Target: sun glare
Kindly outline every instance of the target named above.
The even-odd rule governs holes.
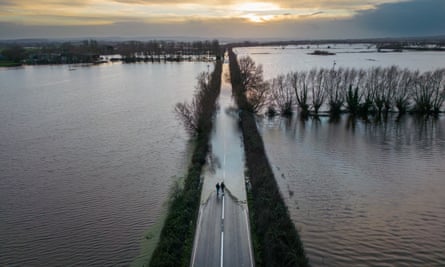
[[[269,21],[275,17],[272,14],[277,12],[281,8],[277,4],[266,2],[248,2],[246,3],[241,3],[234,6],[233,10],[240,13],[239,16],[242,18],[246,19],[251,22],[256,23],[261,23]]]
[[[273,16],[271,15],[263,15],[251,14],[247,14],[241,17],[248,19],[250,22],[257,23],[261,23],[269,21],[273,19]]]
[[[273,11],[278,10],[281,8],[277,5],[272,3],[262,2],[250,2],[248,3],[244,3],[236,5],[235,8],[236,11],[249,12],[269,11]]]

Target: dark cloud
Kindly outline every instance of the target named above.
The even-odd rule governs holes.
[[[363,11],[352,20],[360,24],[363,28],[389,35],[402,36],[433,35],[445,33],[445,0],[412,0],[407,2],[393,3],[379,5],[376,9],[373,10]]]

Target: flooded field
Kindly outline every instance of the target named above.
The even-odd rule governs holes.
[[[309,70],[313,68],[349,67],[360,68],[379,67],[377,66],[386,67],[396,65],[402,68],[424,71],[433,70],[437,68],[445,68],[445,52],[421,52],[415,51],[393,52],[378,53],[376,47],[366,44],[356,44],[352,45],[346,44],[333,44],[331,45],[322,45],[274,47],[260,47],[238,48],[234,50],[239,56],[249,55],[256,62],[263,65],[264,73],[266,79],[270,79],[279,74],[285,74],[291,71],[302,70]],[[309,55],[316,50],[321,50],[336,54],[334,55]]]
[[[445,193],[445,118],[442,114],[438,119],[427,119],[408,116],[398,119],[394,116],[385,121],[369,122],[343,117],[338,121],[330,121],[328,117],[318,119],[300,120],[297,115],[292,118],[259,118],[258,125],[263,137],[268,157],[274,170],[279,186],[289,208],[292,217],[301,235],[307,253],[313,266],[445,266],[444,250],[445,244]],[[389,66],[394,64],[404,68],[427,70],[445,66],[445,53],[432,52],[380,53],[352,53],[364,48],[337,50],[335,56],[315,56],[306,54],[315,49],[285,48],[237,48],[238,55],[249,55],[259,64],[263,64],[265,77],[272,78],[279,74],[284,74],[292,70],[303,70],[315,67],[331,67],[335,61],[336,66],[353,67]]]
[[[174,116],[173,107],[176,102],[190,100],[193,94],[197,73],[207,70],[207,63],[157,63],[151,64],[112,64],[90,67],[44,66],[0,70],[0,266],[106,266],[129,265],[138,254],[143,233],[158,219],[172,183],[184,172],[187,161],[187,136]]]

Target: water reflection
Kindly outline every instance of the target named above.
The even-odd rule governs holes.
[[[173,107],[176,102],[189,101],[193,94],[196,74],[207,69],[207,63],[184,63],[160,64],[110,64],[70,71],[62,66],[28,66],[18,69],[0,71],[0,266],[128,266],[138,254],[143,233],[160,217],[170,186],[185,171],[190,147],[186,145],[188,137],[174,116]]]
[[[445,245],[445,234],[441,229],[445,229],[445,196],[443,192],[445,188],[445,120],[443,116],[437,118],[415,117],[408,115],[399,117],[391,115],[385,118],[367,120],[344,115],[335,120],[325,117],[300,119],[297,115],[291,118],[267,118],[259,119],[258,124],[263,136],[268,156],[293,219],[301,233],[307,252],[314,266],[335,266],[386,265],[409,266],[415,265],[430,266],[441,266],[445,261],[445,257],[442,250]]]
[[[303,141],[307,127],[313,135],[317,135],[319,130],[323,127],[330,129],[332,135],[338,132],[338,128],[344,128],[347,134],[354,135],[358,130],[360,134],[364,134],[371,143],[388,144],[394,145],[394,149],[399,149],[403,146],[410,146],[414,144],[418,150],[427,150],[437,145],[441,149],[445,149],[445,145],[444,138],[445,134],[444,129],[444,117],[422,116],[403,116],[391,115],[385,118],[364,119],[353,115],[345,115],[337,118],[308,116],[308,117],[297,116],[289,117],[267,117],[263,119],[259,119],[258,122],[262,127],[282,129],[290,138],[298,137]]]

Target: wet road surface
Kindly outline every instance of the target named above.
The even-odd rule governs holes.
[[[230,83],[228,79],[229,68],[228,64],[224,64],[223,69],[222,86],[219,101],[219,108],[215,120],[211,140],[211,150],[208,163],[204,170],[203,188],[201,198],[201,203],[191,262],[191,266],[197,267],[224,266],[254,266],[250,235],[244,176],[244,151],[240,132],[238,125],[237,109],[231,96],[232,92]],[[226,187],[225,194],[217,194],[215,185],[223,181]]]

